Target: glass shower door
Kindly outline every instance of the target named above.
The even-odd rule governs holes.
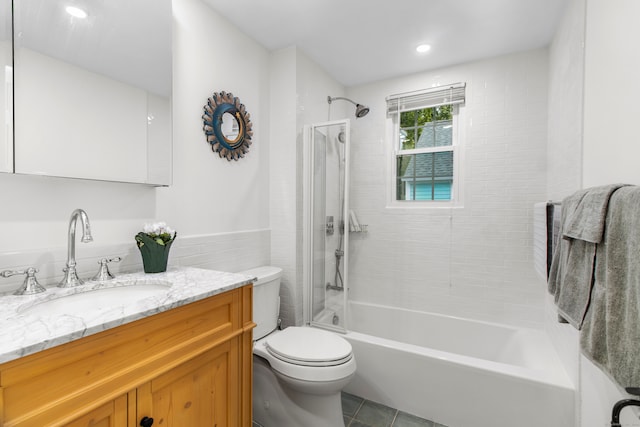
[[[304,250],[305,314],[305,321],[311,325],[339,331],[346,331],[346,314],[348,263],[349,162],[350,120],[340,120],[305,126],[304,157]]]

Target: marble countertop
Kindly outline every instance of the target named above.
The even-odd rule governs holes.
[[[146,317],[243,286],[252,282],[255,278],[246,275],[194,268],[175,268],[163,273],[150,274],[140,273],[123,274],[110,281],[100,282],[87,282],[83,285],[73,288],[47,288],[46,292],[28,296],[16,296],[12,295],[0,296],[0,364],[12,360]],[[38,309],[38,304],[74,294],[92,292],[96,299],[97,305],[69,312],[48,314]],[[153,295],[141,297],[124,297],[114,304],[100,304],[100,290],[137,284],[163,286],[167,286],[167,291],[162,290]],[[63,307],[64,301],[60,300],[56,304]]]

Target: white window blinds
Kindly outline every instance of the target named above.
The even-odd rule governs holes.
[[[405,111],[451,104],[463,104],[465,101],[465,93],[466,83],[458,83],[448,85],[440,86],[418,91],[409,92],[391,95],[386,98],[387,104],[387,117]]]

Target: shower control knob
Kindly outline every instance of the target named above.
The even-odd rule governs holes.
[[[141,427],[150,427],[153,425],[154,419],[150,417],[146,417],[146,416],[141,419],[140,424]]]

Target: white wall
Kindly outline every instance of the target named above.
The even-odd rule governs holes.
[[[637,74],[640,69],[640,57],[637,53],[637,41],[640,35],[637,18],[640,14],[640,2],[633,0],[588,0],[587,5],[585,68],[584,149],[583,184],[587,187],[617,182],[640,184],[640,169],[637,164],[640,151],[637,122],[640,115],[640,104],[638,100],[640,92],[640,81]]]
[[[268,228],[269,224],[269,112],[269,56],[267,51],[199,0],[175,0],[173,4],[174,26],[173,126],[174,161],[173,183],[171,187],[158,189],[158,215],[186,235]],[[211,150],[202,130],[203,107],[212,93],[222,91],[231,92],[241,100],[250,114],[254,132],[253,143],[248,154],[238,161],[226,161]]]
[[[234,271],[269,262],[269,124],[269,87],[268,52],[235,28],[199,0],[175,0],[173,4],[174,22],[173,152],[174,157],[173,186],[168,188],[154,188],[141,185],[0,174],[0,194],[3,199],[0,210],[0,269],[34,265],[42,268],[43,284],[51,285],[61,278],[66,252],[69,215],[77,207],[87,210],[92,225],[94,243],[76,245],[79,272],[85,277],[97,271],[96,260],[102,256],[122,255],[126,260],[114,271],[140,269],[140,260],[133,238],[146,222],[154,219],[166,221],[178,231],[178,239],[172,249],[170,265],[195,265]],[[248,155],[238,162],[229,162],[211,151],[202,130],[203,107],[211,95],[222,90],[234,92],[248,108],[253,124],[254,142]],[[1,279],[0,290],[16,289],[20,279]]]
[[[618,182],[640,185],[640,170],[637,160],[640,156],[640,148],[637,125],[640,109],[638,98],[640,91],[638,76],[640,69],[640,57],[637,53],[637,41],[640,37],[640,28],[636,20],[640,13],[640,3],[633,0],[587,0],[586,11],[586,34],[584,100],[584,151],[582,175],[584,188]],[[580,386],[582,427],[598,427],[609,421],[612,406],[618,400],[630,397],[584,357],[580,357],[581,386]],[[626,409],[621,418],[624,425],[635,426],[640,424],[637,410]]]
[[[636,76],[640,67],[638,55],[628,54],[635,51],[634,42],[640,35],[635,19],[640,11],[637,2],[626,0],[607,1],[601,0],[571,0],[550,49],[549,77],[548,176],[547,196],[552,200],[560,200],[579,189],[616,182],[640,183],[640,177],[635,160],[640,152],[633,140],[637,138],[634,123],[638,115],[637,96],[640,89]],[[580,427],[598,427],[609,425],[612,405],[618,400],[630,397],[579,352],[578,331],[568,325],[557,323],[556,308],[548,297],[546,327],[570,375],[577,387],[576,418]],[[626,426],[640,425],[631,408],[622,413],[621,422]]]
[[[270,184],[271,258],[272,264],[283,269],[283,277],[281,281],[281,308],[280,313],[283,324],[287,326],[301,323],[302,296],[301,289],[297,284],[296,245],[297,234],[296,225],[296,183],[297,177],[296,164],[297,160],[296,131],[296,71],[297,49],[293,46],[272,53],[270,65],[271,77],[271,134],[270,163],[271,167]]]
[[[0,242],[0,253],[37,249],[42,250],[58,247],[66,247],[69,217],[74,208],[84,208],[89,215],[95,240],[92,245],[133,242],[133,237],[140,229],[144,222],[156,217],[156,192],[153,188],[140,185],[20,175],[0,174],[0,192],[3,198],[0,220],[2,235]],[[0,269],[5,267],[0,259]],[[83,251],[80,245],[78,251]]]
[[[547,50],[536,50],[403,77],[347,89],[349,97],[371,107],[369,115],[354,122],[352,137],[352,205],[361,223],[370,225],[368,234],[351,235],[350,298],[357,300],[492,321],[541,327],[543,320],[543,291],[534,275],[532,257],[532,203],[545,199],[546,190]],[[455,82],[467,82],[467,101],[461,112],[460,132],[463,140],[464,208],[388,208],[387,190],[392,179],[389,172],[391,143],[386,136],[385,96]]]
[[[281,290],[281,315],[284,325],[300,325],[303,320],[302,246],[302,158],[303,128],[305,124],[327,121],[328,110],[327,95],[342,96],[345,89],[319,66],[296,47],[290,47],[271,53],[271,147],[270,152],[271,170],[270,179],[271,199],[270,203],[271,223],[271,256],[272,264],[284,268],[284,274]]]

